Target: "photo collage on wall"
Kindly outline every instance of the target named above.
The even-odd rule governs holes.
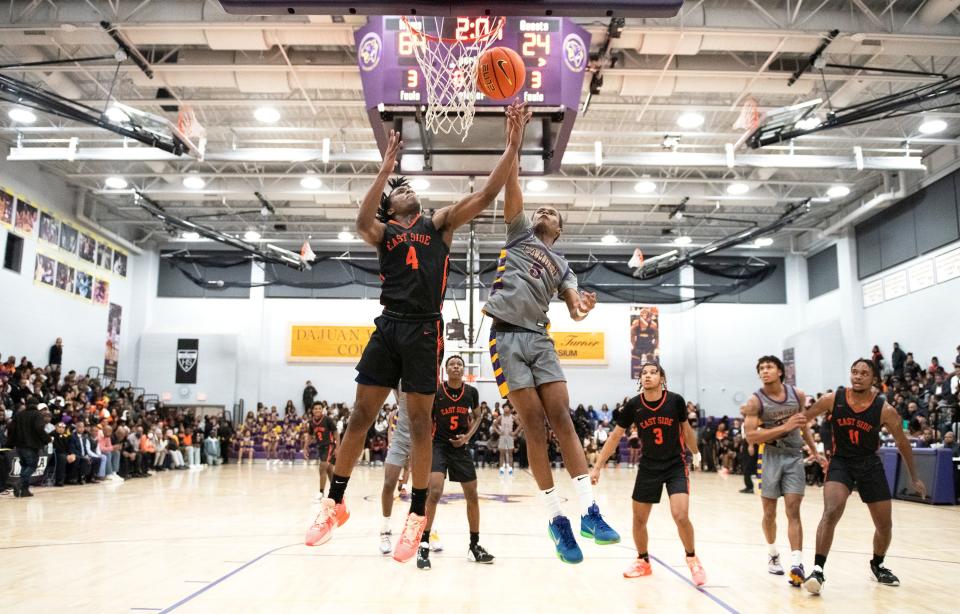
[[[23,237],[36,239],[37,245],[34,275],[34,282],[68,294],[78,299],[97,305],[108,305],[110,301],[110,275],[127,278],[128,254],[94,233],[81,230],[53,214],[31,203],[26,199],[0,186],[0,224],[9,227],[12,232]]]

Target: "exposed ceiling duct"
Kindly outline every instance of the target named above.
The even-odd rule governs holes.
[[[922,24],[933,25],[938,24],[960,6],[960,0],[927,0],[918,13],[918,18]]]

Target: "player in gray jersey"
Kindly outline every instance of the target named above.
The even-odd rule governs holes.
[[[500,393],[515,408],[526,435],[527,453],[532,473],[544,497],[548,513],[548,531],[562,561],[578,564],[583,558],[568,519],[563,515],[548,460],[546,420],[550,423],[559,441],[564,462],[572,478],[580,506],[580,534],[602,544],[618,543],[621,538],[603,519],[594,499],[584,452],[570,417],[567,386],[552,339],[547,335],[549,302],[557,294],[564,301],[573,320],[583,320],[596,304],[595,293],[578,291],[576,277],[564,257],[552,248],[562,232],[563,222],[557,209],[549,206],[539,206],[530,218],[524,215],[518,164],[516,161],[506,185],[504,220],[507,225],[506,243],[500,254],[496,278],[483,311],[491,317],[490,353]]]
[[[777,356],[763,356],[758,360],[757,371],[763,384],[741,408],[744,419],[744,435],[750,445],[759,445],[761,499],[763,507],[762,527],[768,546],[768,572],[777,575],[784,574],[776,544],[776,515],[778,498],[783,496],[788,524],[788,537],[791,549],[791,566],[788,580],[793,587],[800,587],[805,577],[802,562],[802,528],[800,512],[806,481],[803,446],[805,442],[812,457],[822,464],[826,462],[818,453],[810,430],[802,412],[805,404],[805,394],[792,386],[784,385],[784,365]]]

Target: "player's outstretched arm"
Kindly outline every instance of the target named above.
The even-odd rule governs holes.
[[[803,412],[808,422],[813,420],[820,415],[828,412],[833,408],[835,397],[835,393],[829,393],[824,395],[814,403],[815,404]]]
[[[519,179],[519,155],[512,165],[505,186],[505,195],[503,219],[506,224],[510,224],[517,216],[523,214],[523,204],[522,191]]]
[[[394,169],[398,152],[402,149],[403,143],[400,139],[399,133],[391,129],[381,169],[373,183],[364,196],[356,222],[356,229],[360,237],[367,243],[374,246],[378,246],[382,239],[385,225],[376,218],[381,198],[390,176]]]
[[[562,292],[561,297],[567,305],[571,319],[578,321],[585,319],[589,313],[595,306],[597,302],[597,298],[596,293],[583,291],[579,291],[573,288],[568,288]]]
[[[903,431],[900,417],[894,408],[890,404],[885,403],[881,412],[881,424],[886,427],[894,438],[897,448],[907,467],[913,488],[920,494],[921,498],[926,498],[926,488],[924,483],[920,480],[916,471],[912,449],[909,441]]]
[[[456,229],[472,220],[493,202],[507,181],[512,169],[518,164],[518,154],[522,144],[524,128],[531,116],[525,105],[517,101],[506,108],[507,124],[506,134],[507,140],[505,150],[482,189],[466,197],[455,204],[444,208],[435,213],[433,219],[436,227],[452,238],[452,234]]]
[[[608,460],[616,451],[625,432],[623,427],[617,425],[610,433],[606,442],[600,451],[595,465],[591,472],[591,478],[592,484],[596,485],[599,481],[600,475]]]

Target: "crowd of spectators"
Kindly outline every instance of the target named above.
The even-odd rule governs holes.
[[[231,457],[252,463],[254,458],[266,459],[268,465],[310,463],[317,457],[310,410],[315,403],[334,421],[340,434],[345,430],[351,409],[345,404],[316,401],[317,390],[308,380],[303,392],[303,413],[289,400],[281,411],[260,403],[235,425],[228,414],[202,415],[199,409],[145,407],[143,397],[134,397],[133,388],[119,389],[73,371],[61,372],[62,343],[59,338],[49,353],[51,364],[42,368],[12,356],[0,366],[0,490],[6,495],[15,448],[19,457],[33,463],[28,449],[38,449],[36,462],[43,465],[43,483],[59,486],[146,477],[157,471],[197,469],[228,462]],[[948,372],[935,356],[925,368],[895,343],[889,364],[876,345],[871,356],[883,376],[880,391],[903,417],[905,430],[914,447],[951,447],[957,455],[959,413],[956,406],[960,384],[960,349]],[[691,470],[744,474],[744,492],[751,492],[756,450],[744,439],[741,419],[737,415],[709,416],[692,401],[688,403],[688,420],[697,432],[702,461]],[[570,413],[591,467],[608,437],[627,398],[613,405],[578,405]],[[481,402],[481,424],[468,449],[478,468],[497,465],[499,437],[495,424],[502,411],[501,402]],[[375,465],[383,464],[398,406],[387,403],[369,430],[361,463]],[[641,450],[635,425],[627,433],[613,462],[630,468],[636,465]],[[831,436],[822,416],[812,427],[818,452],[829,457]],[[522,428],[514,440],[514,460],[521,468],[527,466],[526,445]],[[550,430],[548,452],[553,467],[562,467],[561,447]],[[808,483],[823,484],[823,469],[810,458],[808,462]],[[18,422],[33,423],[37,436],[31,440],[29,425],[17,431],[11,418],[22,412]],[[883,429],[883,445],[893,445],[892,436]],[[808,394],[809,405],[825,393]]]

